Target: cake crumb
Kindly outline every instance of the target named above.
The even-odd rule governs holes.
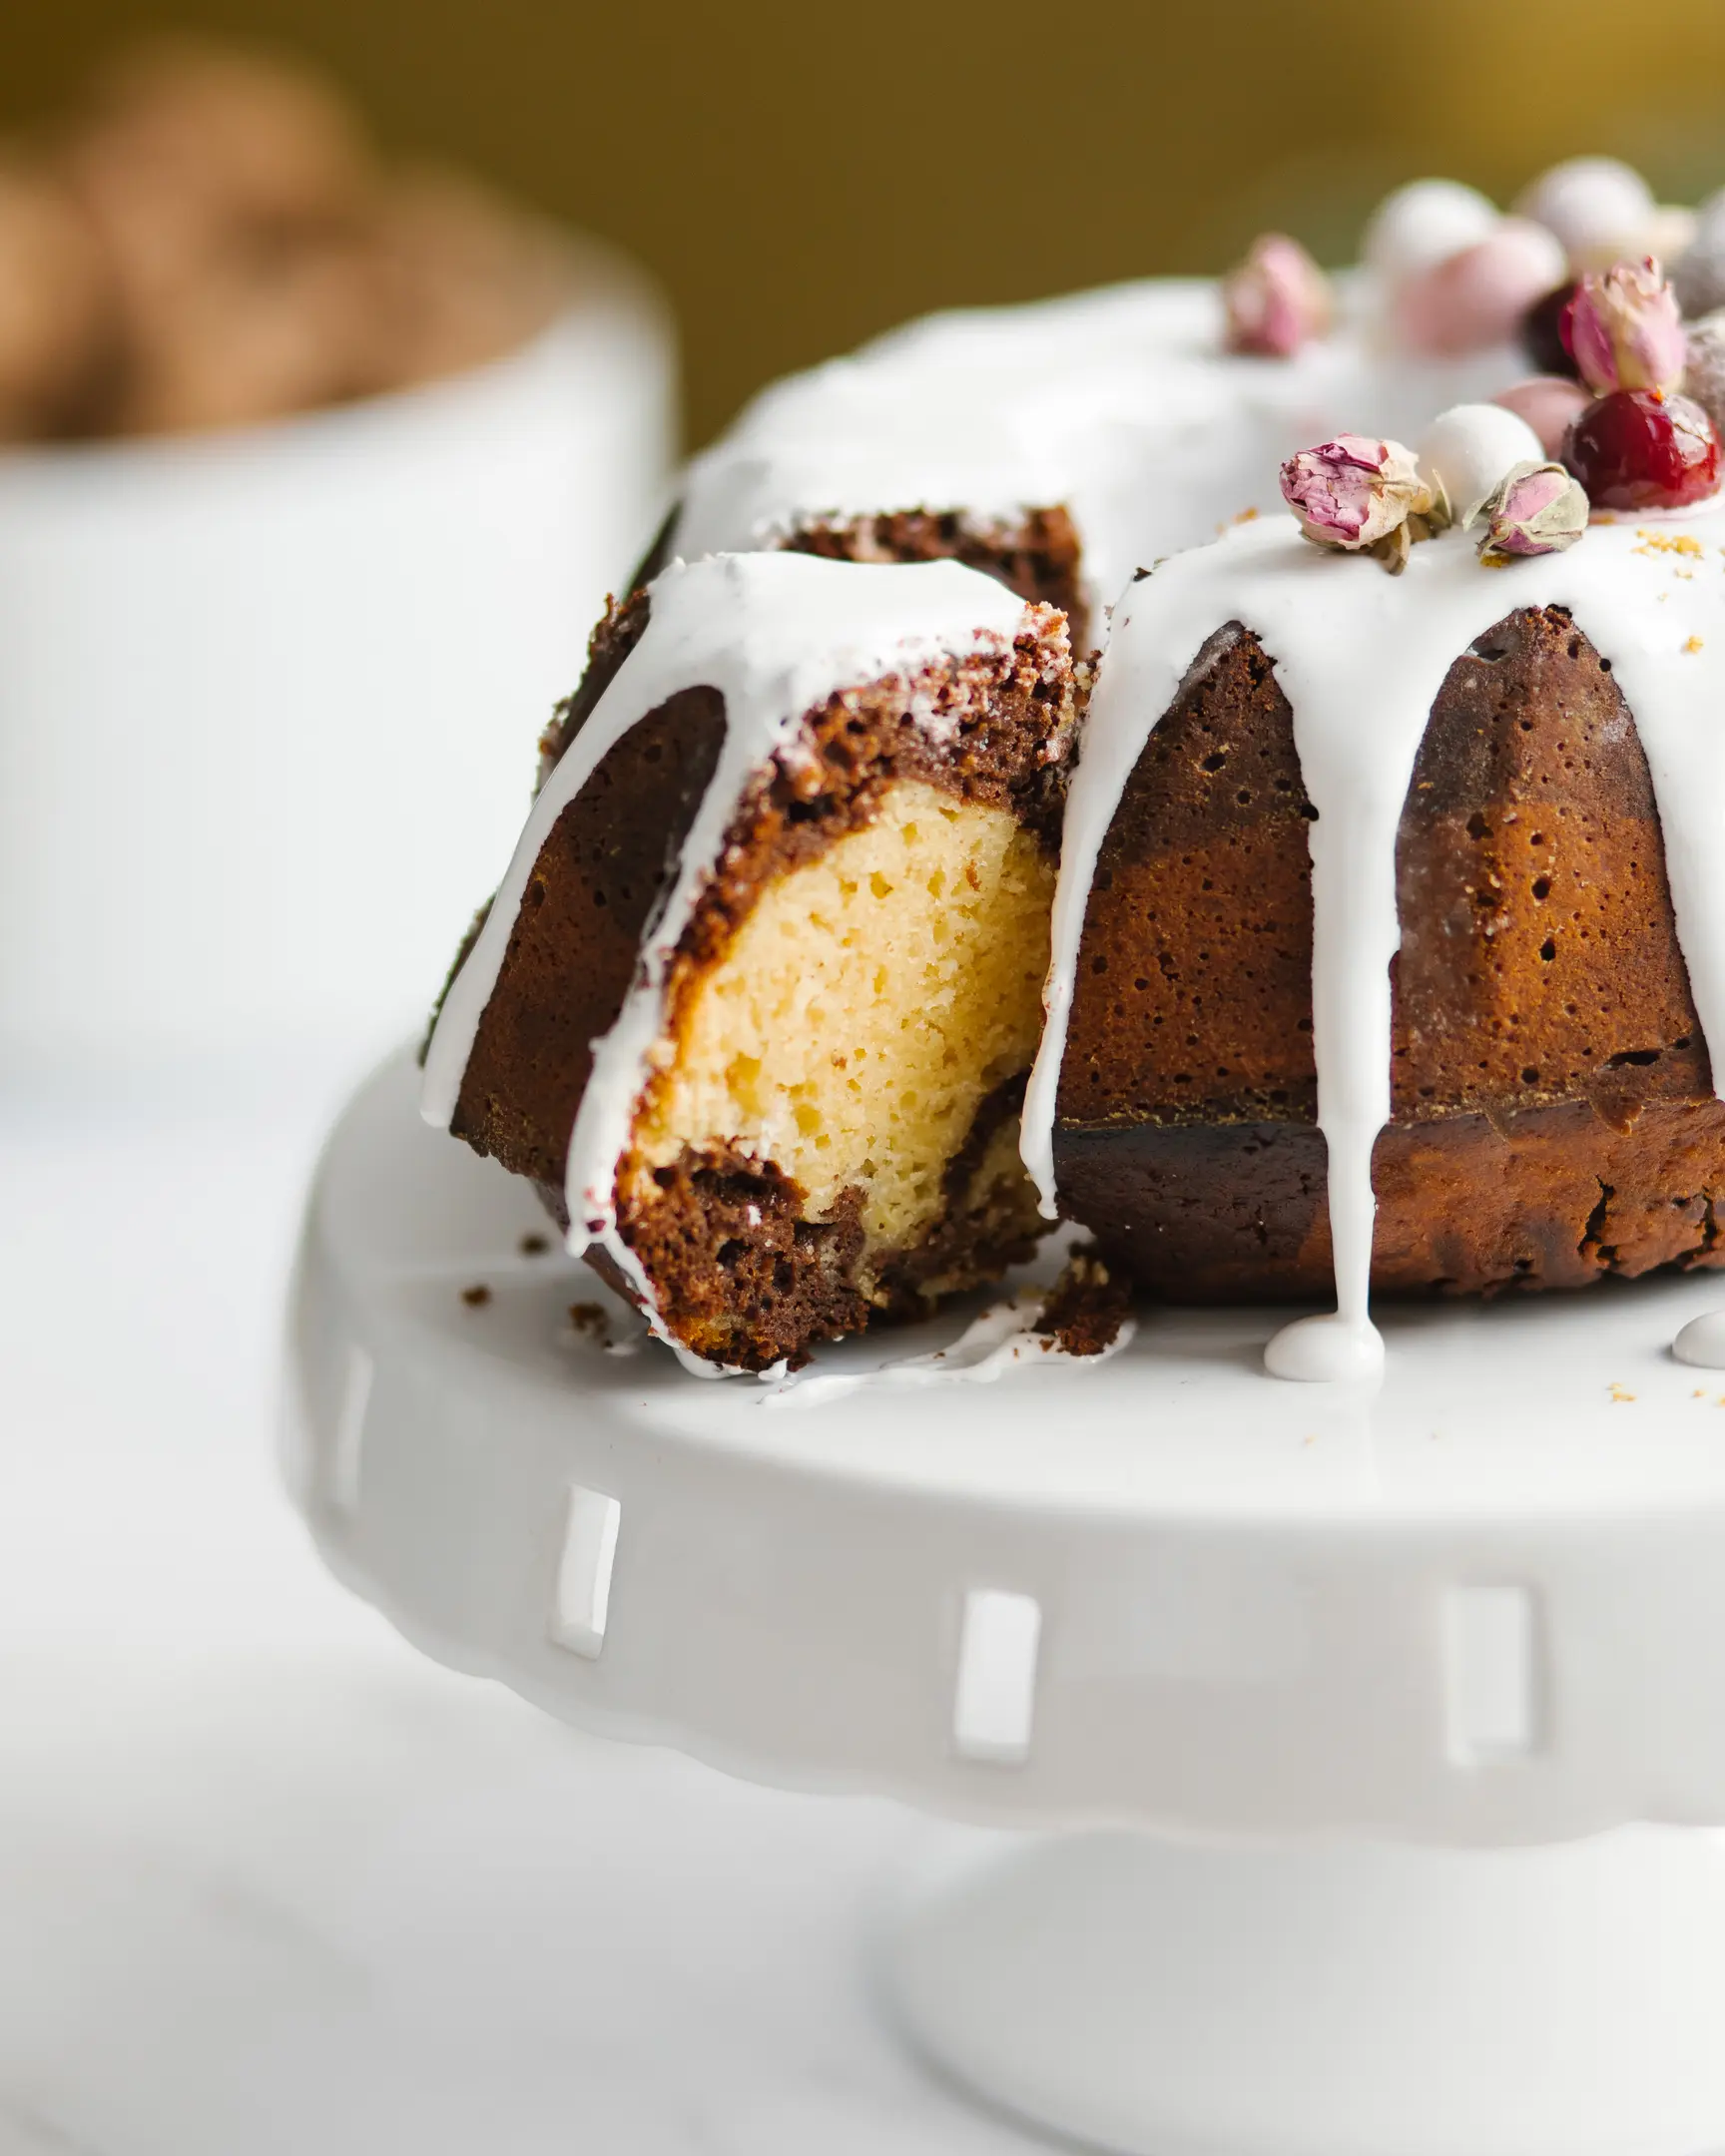
[[[476,1284],[461,1290],[461,1302],[469,1308],[482,1308],[491,1302],[491,1290],[486,1284]]]
[[[521,1256],[531,1258],[546,1255],[551,1249],[550,1239],[545,1235],[534,1232],[529,1232],[520,1238],[518,1247]]]
[[[1636,1395],[1617,1383],[1612,1383],[1609,1388],[1609,1395],[1612,1401],[1616,1403],[1634,1402]]]
[[[1705,550],[1701,542],[1691,534],[1664,532],[1652,527],[1637,527],[1636,538],[1640,543],[1633,551],[1648,555],[1666,553],[1698,559],[1703,557]]]
[[[1694,653],[1703,649],[1703,639],[1697,635],[1691,635],[1686,641],[1682,648],[1685,653]]]
[[[572,1330],[577,1336],[591,1338],[602,1348],[610,1348],[611,1342],[607,1314],[602,1305],[590,1302],[578,1302],[568,1306],[568,1318]]]
[[[1058,1350],[1074,1357],[1101,1354],[1113,1345],[1131,1309],[1131,1286],[1111,1273],[1094,1243],[1075,1249],[1043,1305],[1034,1329],[1043,1339],[1044,1351]]]

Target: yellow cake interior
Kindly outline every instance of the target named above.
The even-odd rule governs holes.
[[[946,1205],[946,1167],[964,1145],[981,1103],[1032,1061],[1040,1025],[1055,870],[1035,840],[1007,810],[961,803],[919,782],[901,782],[886,794],[872,821],[841,837],[819,858],[768,884],[722,957],[683,997],[671,1061],[644,1098],[630,1149],[644,1170],[717,1146],[778,1165],[807,1191],[806,1218],[826,1219],[846,1190],[862,1190],[862,1225],[870,1248],[909,1249],[937,1223]],[[978,1184],[1019,1182],[1014,1120],[988,1147]]]

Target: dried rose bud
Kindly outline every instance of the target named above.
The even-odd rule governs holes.
[[[1562,335],[1583,379],[1597,396],[1620,389],[1647,390],[1662,394],[1675,390],[1682,379],[1686,353],[1684,332],[1676,297],[1657,261],[1649,256],[1638,263],[1620,262],[1604,272],[1584,275],[1562,318]]]
[[[1308,339],[1326,334],[1332,321],[1333,305],[1329,279],[1299,242],[1280,234],[1265,234],[1254,242],[1244,261],[1222,281],[1226,320],[1225,344],[1229,352],[1279,357],[1293,356]]]
[[[1400,442],[1343,434],[1315,448],[1296,453],[1280,469],[1281,492],[1299,517],[1304,536],[1321,545],[1352,550],[1366,550],[1400,532],[1412,518],[1446,509],[1419,470],[1413,452]]]
[[[1541,555],[1565,550],[1583,536],[1588,524],[1589,502],[1583,487],[1559,463],[1525,463],[1512,466],[1482,507],[1485,529],[1478,546],[1479,560],[1489,566],[1499,566],[1513,558]]]

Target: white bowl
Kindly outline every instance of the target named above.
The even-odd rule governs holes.
[[[664,506],[675,432],[673,337],[658,293],[625,263],[583,244],[579,301],[518,353],[455,380],[225,436],[0,453],[0,1069],[148,1066],[277,1052],[364,1052],[428,1010],[467,920],[505,866],[529,799],[537,732],[577,679],[603,597],[624,580]]]

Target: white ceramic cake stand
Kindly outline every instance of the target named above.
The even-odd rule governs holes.
[[[545,1228],[527,1191],[417,1122],[412,1071],[398,1060],[365,1085],[332,1135],[311,1203],[295,1293],[292,1475],[328,1563],[429,1653],[607,1735],[675,1745],[745,1777],[802,1788],[878,1792],[967,1820],[1038,1829],[926,1887],[891,1927],[882,1966],[904,2027],[928,2055],[999,2106],[1114,2149],[1159,2156],[1687,2156],[1725,2147],[1725,1844],[1699,1829],[1725,1820],[1725,1387],[1670,1357],[1677,1325],[1725,1296],[1705,1278],[1563,1300],[1388,1313],[1389,1378],[1377,1392],[1283,1385],[1259,1373],[1266,1313],[1148,1315],[1132,1348],[1100,1367],[1044,1366],[913,1390],[876,1383],[814,1406],[751,1381],[702,1384],[653,1347],[618,1355],[566,1320],[571,1301],[606,1303],[578,1267],[522,1248]],[[872,1366],[855,1347],[825,1366]]]

